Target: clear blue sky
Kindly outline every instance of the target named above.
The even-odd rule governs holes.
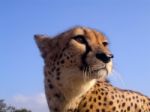
[[[150,0],[73,0],[8,0],[1,0],[0,3],[0,86],[1,90],[0,94],[0,98],[6,99],[10,99],[16,95],[19,94],[27,95],[28,96],[43,92],[43,61],[33,39],[33,35],[37,33],[48,34],[53,36],[73,26],[80,25],[88,26],[94,28],[98,29],[103,32],[107,35],[110,41],[111,45],[111,49],[115,57],[114,62],[114,71],[120,72],[114,74],[110,79],[114,85],[123,88],[135,90],[139,91],[149,96],[150,96]]]

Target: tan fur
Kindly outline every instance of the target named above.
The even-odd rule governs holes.
[[[108,48],[107,43],[107,39],[102,33],[92,29],[84,27],[75,27],[52,38],[47,36],[39,35],[35,35],[36,42],[41,52],[41,54],[45,62],[44,70],[45,76],[45,91],[47,99],[48,104],[51,112],[139,112],[141,108],[145,111],[141,111],[142,112],[150,112],[150,102],[148,98],[137,93],[129,91],[124,91],[114,87],[109,84],[105,81],[112,69],[112,60],[107,60],[107,56],[112,55]],[[122,103],[126,100],[132,100],[129,102],[127,107],[121,107]],[[134,96],[139,96],[139,102],[136,102],[136,100],[130,99]],[[128,107],[131,102],[133,103],[134,107]],[[135,109],[135,103],[139,106]],[[97,53],[100,54],[97,57]],[[144,104],[142,102],[144,98]],[[120,97],[123,95],[123,98]],[[115,97],[114,99],[111,97]]]

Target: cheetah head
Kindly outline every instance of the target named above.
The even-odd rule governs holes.
[[[85,78],[85,79],[104,78],[110,73],[111,73],[112,67],[112,60],[113,56],[108,47],[108,41],[106,37],[100,32],[98,32],[95,30],[83,27],[76,27],[74,28],[59,35],[58,35],[54,38],[49,38],[48,36],[40,35],[35,35],[36,41],[40,50],[45,61],[45,65],[50,69],[55,69],[60,68],[62,73],[64,73],[64,75],[69,73],[71,77],[80,77],[80,79]],[[64,77],[66,76],[61,76]]]
[[[49,36],[39,35],[35,35],[35,39],[40,50],[43,58],[45,62],[45,75],[46,79],[51,80],[51,82],[55,85],[59,86],[59,84],[64,85],[74,85],[74,83],[78,83],[80,85],[82,82],[91,80],[96,79],[105,79],[111,71],[112,69],[112,60],[113,56],[108,47],[108,41],[107,39],[102,33],[92,29],[84,27],[75,27],[54,37],[55,38],[50,38]]]

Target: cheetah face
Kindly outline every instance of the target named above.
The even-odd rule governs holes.
[[[36,39],[38,45],[41,51],[43,58],[44,58],[46,67],[52,71],[54,71],[54,69],[60,68],[61,76],[64,80],[67,80],[73,77],[77,79],[77,80],[82,78],[91,79],[98,79],[103,77],[104,78],[111,72],[112,68],[112,60],[113,56],[111,52],[109,51],[108,46],[108,41],[106,37],[103,34],[92,29],[80,27],[76,27],[59,35],[54,38],[49,38],[45,36],[40,36],[38,35]],[[67,79],[64,78],[68,77],[67,78]]]
[[[112,68],[112,60],[113,56],[111,52],[109,51],[108,46],[108,41],[106,37],[101,33],[94,30],[88,29],[77,29],[74,31],[74,35],[71,38],[69,42],[68,49],[68,50],[72,55],[74,58],[73,63],[74,61],[74,65],[75,63],[77,68],[78,67],[85,77],[86,78],[92,78],[90,79],[97,78],[104,78],[111,72]]]

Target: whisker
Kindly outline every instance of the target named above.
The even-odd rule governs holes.
[[[90,68],[90,73],[89,78],[91,78],[92,74],[92,67],[88,67]]]
[[[124,80],[123,79],[122,75],[117,71],[113,69],[112,72],[112,76],[115,76],[113,77],[115,81],[116,80],[119,80],[123,86],[124,87],[126,87],[126,84]]]
[[[83,77],[83,81],[84,79],[84,68],[82,71]]]
[[[88,67],[88,79],[90,79],[91,71],[91,67],[89,65]]]
[[[83,72],[83,80],[85,83],[86,78],[85,80],[86,76],[86,71],[84,67]]]
[[[87,69],[88,73],[88,81],[90,79],[91,75],[91,68],[92,67],[88,66],[88,71]]]
[[[85,83],[87,79],[87,67],[85,67],[83,71],[84,71],[84,75],[83,73],[84,77],[83,78],[85,79],[83,79]]]
[[[89,70],[90,70],[88,65],[87,70],[87,81],[89,77]]]
[[[87,75],[86,76],[86,80],[88,80],[89,74],[89,69],[90,68],[86,67],[86,71]]]
[[[96,76],[97,80],[99,77],[100,71],[98,71],[98,75]]]

